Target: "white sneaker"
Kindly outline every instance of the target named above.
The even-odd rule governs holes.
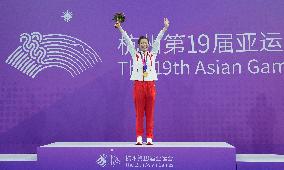
[[[136,145],[142,145],[143,141],[142,140],[142,136],[138,136],[137,139]]]
[[[153,145],[153,143],[152,138],[147,138],[147,145]]]

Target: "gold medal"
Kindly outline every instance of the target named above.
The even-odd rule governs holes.
[[[148,75],[148,72],[144,72],[143,75],[145,77],[149,76]]]

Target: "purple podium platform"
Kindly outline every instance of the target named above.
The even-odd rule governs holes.
[[[38,158],[40,169],[46,169],[58,170],[69,169],[83,170],[106,169],[120,170],[131,169],[162,169],[189,170],[236,170],[236,151],[234,147],[224,142],[157,142],[152,146],[145,145],[137,146],[132,142],[57,142],[37,148]]]
[[[37,155],[35,154],[0,154],[0,170],[33,170],[38,169]]]
[[[237,170],[284,170],[284,155],[268,154],[237,154],[236,158],[237,164]]]
[[[208,143],[198,142],[194,143],[186,142],[161,143],[157,142],[154,146],[136,146],[131,143],[110,143],[92,142],[88,143],[84,142],[77,143],[71,142],[59,142],[40,147],[38,147],[38,154],[0,154],[0,170],[51,170],[62,169],[77,170],[84,169],[84,170],[93,169],[158,169],[201,170],[205,169],[212,170],[224,170],[228,169],[247,170],[280,170],[284,169],[284,155],[268,154],[237,154],[235,158],[235,148],[228,144],[220,142],[221,143],[207,142]]]

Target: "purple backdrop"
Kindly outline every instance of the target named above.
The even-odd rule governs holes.
[[[15,1],[1,0],[0,5],[0,52],[1,56],[0,69],[0,153],[35,153],[37,146],[57,141],[135,141],[135,115],[132,95],[133,87],[129,74],[129,65],[120,62],[129,62],[131,58],[124,45],[120,43],[121,35],[113,26],[113,13],[123,11],[126,15],[126,22],[122,24],[124,29],[135,38],[146,34],[155,37],[163,26],[163,17],[169,17],[170,27],[161,41],[161,49],[158,57],[160,74],[156,83],[157,91],[155,114],[155,141],[224,141],[236,146],[238,153],[284,153],[284,117],[283,72],[273,71],[271,62],[284,63],[282,43],[284,21],[283,16],[284,2],[280,0],[267,1],[263,0],[245,1],[232,1],[220,0],[212,2],[208,0],[176,1],[135,1],[127,0],[123,1],[65,0],[37,0]],[[71,36],[80,40],[96,51],[101,60],[73,77],[65,70],[59,67],[46,68],[33,78],[23,73],[5,61],[18,47],[24,45],[20,40],[21,34],[38,32],[43,35],[58,34]],[[240,63],[242,67],[241,74],[205,74],[200,70],[195,74],[199,62],[206,64],[219,64],[219,68],[224,63]],[[264,62],[270,63],[270,73],[251,74],[248,69],[248,62],[253,59],[259,61],[258,65]],[[240,46],[245,33],[256,33],[251,37],[252,44]],[[62,17],[67,10],[72,13],[72,18],[67,22],[68,18]],[[189,68],[174,66],[174,62],[188,64]],[[192,35],[197,53],[192,53]],[[223,52],[221,46],[232,44],[233,51],[227,46]],[[240,52],[244,48],[252,50]],[[122,76],[122,65],[125,71]],[[208,39],[208,43],[202,46]]]

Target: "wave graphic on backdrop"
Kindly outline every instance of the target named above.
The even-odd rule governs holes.
[[[74,37],[66,35],[58,34],[51,34],[43,35],[38,32],[33,32],[30,34],[24,33],[20,35],[20,42],[23,44],[17,48],[6,60],[5,62],[10,65],[17,69],[23,73],[33,78],[35,78],[39,72],[52,67],[56,67],[67,71],[73,78],[89,68],[94,67],[97,62],[103,62],[99,56],[96,51],[92,49],[89,45],[82,41]]]

